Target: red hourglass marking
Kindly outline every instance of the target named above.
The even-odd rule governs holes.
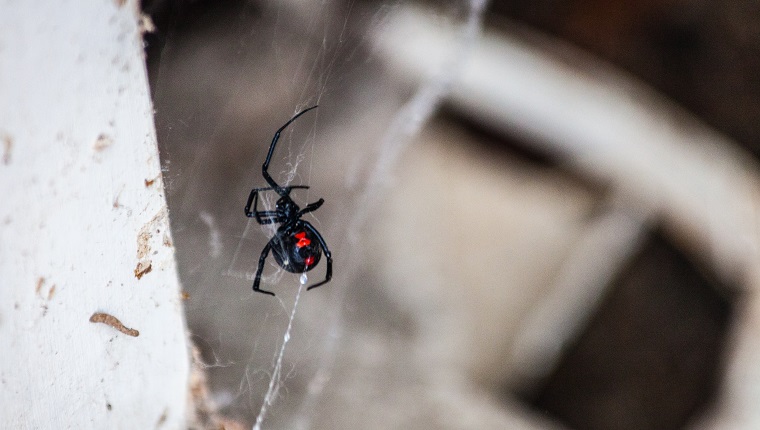
[[[295,246],[298,248],[302,248],[302,247],[310,245],[311,241],[310,239],[306,238],[306,234],[305,232],[302,232],[295,234],[295,238],[299,239]]]

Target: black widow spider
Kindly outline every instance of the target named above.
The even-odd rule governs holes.
[[[254,291],[275,296],[273,292],[260,289],[259,285],[266,258],[271,248],[277,264],[289,273],[305,273],[317,266],[323,251],[327,261],[326,278],[319,283],[309,286],[307,290],[313,289],[330,281],[332,276],[332,260],[330,251],[320,233],[307,221],[300,219],[304,214],[314,211],[320,207],[325,201],[321,198],[315,202],[308,205],[302,209],[291,199],[290,192],[294,189],[308,189],[308,186],[299,185],[282,187],[275,182],[268,172],[268,168],[277,142],[282,131],[300,116],[309,111],[319,107],[315,105],[298,113],[277,130],[271,143],[266,159],[262,166],[263,177],[270,186],[252,189],[244,210],[247,217],[253,217],[261,225],[276,223],[281,223],[274,235],[264,248],[260,256],[253,286]],[[258,193],[264,191],[274,191],[281,197],[276,201],[275,210],[257,211]]]

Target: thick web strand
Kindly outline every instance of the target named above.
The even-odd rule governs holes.
[[[292,310],[291,311],[287,328],[283,337],[283,341],[277,356],[276,363],[270,379],[267,392],[265,396],[253,427],[253,430],[261,430],[261,426],[265,418],[269,406],[271,406],[279,390],[282,367],[282,363],[287,344],[290,342],[292,327],[297,308],[306,278],[304,273],[301,278],[298,291],[295,298]]]

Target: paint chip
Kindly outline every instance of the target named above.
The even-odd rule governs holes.
[[[93,146],[93,148],[96,152],[100,152],[109,147],[113,144],[113,139],[109,136],[103,133],[101,133],[97,138]]]
[[[38,295],[40,295],[41,288],[45,281],[45,278],[43,277],[39,277],[36,284],[35,289],[35,293]]]
[[[139,20],[138,25],[140,33],[152,33],[156,31],[156,27],[150,16],[145,14],[141,14]]]
[[[11,161],[11,153],[13,145],[13,141],[11,137],[7,135],[4,135],[2,141],[3,139],[3,146],[4,150],[2,158],[3,165],[9,165]]]
[[[134,271],[135,276],[138,280],[142,278],[142,276],[152,271],[152,264],[150,260],[146,261],[148,262],[138,262],[138,263]]]

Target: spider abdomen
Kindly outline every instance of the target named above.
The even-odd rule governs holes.
[[[316,235],[311,231],[303,226],[297,224],[297,226],[289,231],[285,230],[278,230],[272,240],[272,251],[276,262],[285,270],[292,273],[302,273],[307,272],[317,266],[322,254],[319,241]]]

